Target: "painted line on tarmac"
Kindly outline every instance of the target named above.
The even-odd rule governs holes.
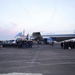
[[[30,67],[31,65],[32,67],[36,59],[37,58],[40,51],[38,51],[33,59],[32,59]]]
[[[63,58],[65,57],[61,58],[62,57],[58,58],[52,57],[54,58],[45,58],[37,59],[37,61],[46,60],[56,60],[56,59],[58,60],[65,59],[63,60],[67,59],[65,60],[70,59],[75,59],[75,57],[71,58],[72,57],[67,57]]]
[[[40,64],[42,62],[25,62],[28,63]]]
[[[15,67],[13,68],[13,67],[9,69],[14,69],[25,68],[35,67],[35,68],[40,67],[44,66],[42,67],[48,66],[61,65],[65,64],[63,65],[69,64],[67,65],[75,64],[75,62],[63,62],[59,63],[56,63],[44,64],[41,63],[41,64],[30,66],[31,65],[27,66]],[[3,70],[6,69],[6,70],[10,68],[3,68]],[[33,64],[33,63],[32,62],[32,64]],[[2,74],[1,73],[1,75],[2,75]]]
[[[39,73],[9,73],[7,74],[0,74],[1,75],[43,75]]]
[[[36,65],[33,67],[39,66],[37,67],[42,66],[46,66],[53,65],[51,66],[56,65],[68,64],[75,64],[75,62],[59,62],[61,63],[56,63],[44,64]]]

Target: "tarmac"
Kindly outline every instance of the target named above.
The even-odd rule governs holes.
[[[47,45],[33,45],[33,47],[31,48],[25,48],[27,49],[21,48],[0,48],[0,75],[75,75],[75,49],[61,49],[60,45],[58,44],[53,46]]]

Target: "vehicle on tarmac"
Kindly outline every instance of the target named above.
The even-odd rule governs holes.
[[[3,47],[3,41],[0,41],[0,47]]]

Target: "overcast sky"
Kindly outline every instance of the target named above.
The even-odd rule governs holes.
[[[23,31],[24,28],[25,30],[25,34],[34,32],[39,31],[45,33],[73,33],[75,29],[75,0],[0,0],[0,39],[8,39],[12,38],[18,33]]]

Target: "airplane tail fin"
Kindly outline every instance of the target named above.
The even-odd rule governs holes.
[[[18,33],[15,37],[15,38],[20,37],[22,37],[22,32]]]

